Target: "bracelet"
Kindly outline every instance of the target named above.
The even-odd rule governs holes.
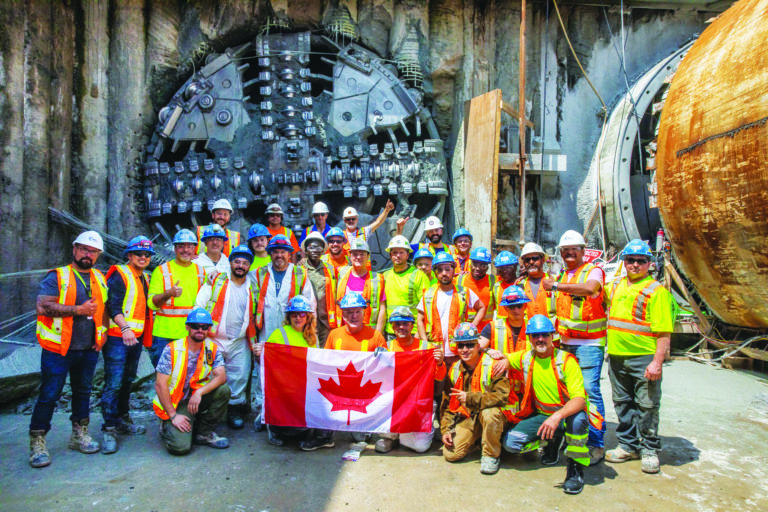
[[[170,421],[172,422],[177,415],[175,412],[174,415],[169,418]]]
[[[131,329],[131,327],[127,325],[122,327],[121,328],[121,332],[124,333],[129,330]]]

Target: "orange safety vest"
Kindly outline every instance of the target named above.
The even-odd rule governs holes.
[[[561,336],[583,339],[598,339],[606,336],[607,316],[603,304],[604,291],[602,285],[597,298],[572,296],[559,290],[556,294],[556,304],[557,330]],[[585,262],[569,279],[565,270],[560,276],[557,282],[567,284],[585,284],[591,270],[598,267]]]
[[[419,249],[426,249],[434,256],[438,253],[436,246],[430,242],[426,243],[419,243]],[[458,268],[458,261],[455,257],[457,253],[455,246],[446,244],[442,244],[444,251],[453,256],[456,261]]]
[[[175,304],[176,297],[171,297],[170,300],[160,307],[157,311],[157,316],[173,318],[182,318],[186,319],[187,315],[192,311],[193,305],[186,307],[177,307]],[[166,262],[158,267],[163,278],[163,290],[169,290],[174,282],[173,276],[171,271],[170,262]],[[198,284],[196,294],[201,289],[205,281],[205,269],[193,262],[192,264],[197,268],[197,276]]]
[[[534,296],[528,277],[523,277],[519,284],[523,289],[526,295],[532,301],[525,304],[526,317],[529,319],[537,314],[541,314],[550,318],[554,322],[556,315],[556,307],[555,294],[551,291],[546,291],[540,283],[536,296]],[[545,273],[542,279],[554,279],[551,275]]]
[[[493,319],[497,306],[496,296],[494,292],[496,285],[496,276],[490,274],[486,274],[483,279],[488,285],[488,295],[489,295],[486,313],[483,321],[478,326],[480,329]],[[469,273],[457,276],[456,284],[465,288],[472,289],[478,296],[482,300],[479,290],[478,282]],[[467,317],[470,322],[473,321],[476,315],[476,311],[472,309],[468,311]]]
[[[349,265],[349,260],[347,256],[343,254],[343,262],[337,263],[331,256],[329,252],[327,252],[321,257],[321,261],[328,264],[332,266],[337,273],[342,268]]]
[[[495,360],[485,354],[481,354],[480,360],[472,373],[470,384],[470,391],[485,393],[490,386],[492,378],[492,371]],[[507,404],[501,407],[501,411],[508,420],[515,423],[520,421],[517,417],[520,407],[520,403],[516,394],[511,389],[510,391]],[[464,390],[463,374],[460,372],[462,361],[456,361],[449,371],[450,380],[454,388],[460,389]],[[461,404],[456,396],[451,396],[448,407],[451,412],[459,414],[467,418],[471,416],[470,412],[466,407]]]
[[[651,297],[662,285],[652,278],[646,286],[641,289],[635,297],[632,308],[632,318],[626,318],[617,317],[613,312],[608,319],[607,325],[610,329],[629,333],[640,336],[652,337],[651,324],[647,317],[647,306]],[[617,288],[622,280],[626,280],[629,278],[625,277],[614,281],[609,294],[610,299],[612,299]]]
[[[114,265],[109,270],[106,276],[107,281],[116,271],[121,277],[126,289],[122,307],[122,313],[127,324],[131,329],[137,339],[141,338],[143,346],[149,348],[152,344],[152,332],[153,316],[152,311],[148,308],[143,284],[148,284],[149,277],[143,270],[139,276],[127,265]],[[122,337],[122,330],[111,318],[108,336]]]
[[[508,283],[504,282],[500,277],[499,279],[495,281],[493,288],[493,295],[495,299],[499,302],[503,296],[504,291],[510,286],[511,286],[515,283]]]
[[[383,275],[369,270],[367,274],[362,295],[364,299],[368,302],[364,315],[364,324],[376,327],[380,305],[380,295],[384,285]],[[336,316],[339,326],[344,325],[341,309],[338,304],[346,293],[348,283],[352,270],[351,265],[340,269],[336,290]]]
[[[212,286],[211,296],[206,305],[206,309],[211,315],[213,323],[208,335],[213,338],[217,337],[218,328],[220,324],[226,299],[226,294],[230,280],[227,274],[222,273],[217,276]],[[246,337],[251,348],[256,341],[256,329],[254,321],[255,311],[256,311],[253,290],[248,295],[247,309],[249,313],[248,317],[249,321],[246,331]]]
[[[169,392],[174,409],[176,409],[183,398],[184,386],[186,380],[188,352],[187,338],[180,338],[169,345],[170,349],[172,373],[169,378]],[[190,381],[190,390],[196,390],[207,384],[211,380],[214,362],[218,347],[211,339],[206,338],[198,356],[197,365]],[[153,401],[153,408],[157,416],[164,420],[170,419],[156,394]]]
[[[233,231],[225,228],[225,231],[228,238],[224,243],[222,254],[227,257],[230,255],[232,248],[239,246],[241,241],[241,232]],[[200,254],[206,250],[205,244],[201,239],[206,226],[198,226],[196,231],[197,233],[198,244],[196,250],[196,254]]]
[[[66,355],[71,342],[73,322],[73,316],[61,317],[52,317],[37,315],[36,332],[38,341],[43,348],[52,352]],[[90,289],[97,306],[93,319],[95,326],[95,342],[98,347],[102,346],[106,340],[106,329],[103,325],[107,288],[105,278],[98,269],[90,269]],[[54,270],[57,274],[60,293],[58,302],[63,305],[74,306],[76,302],[77,289],[75,271],[71,264]]]
[[[255,317],[255,325],[259,330],[263,328],[263,318],[264,306],[268,289],[269,281],[271,275],[268,271],[271,265],[268,265],[258,268],[256,275],[255,286],[253,292],[258,298]],[[306,283],[307,276],[305,270],[298,265],[294,265],[291,275],[291,282],[289,292],[288,301],[301,293]]]
[[[330,264],[321,259],[321,264],[325,277],[325,297],[329,326],[332,329],[337,327],[337,318],[341,319],[340,312],[337,317],[336,292],[336,277],[337,273],[335,268]]]
[[[524,322],[517,338],[515,340],[513,331],[508,324],[505,317],[498,317],[491,323],[491,335],[489,348],[499,351],[507,355],[520,351],[525,350],[526,346],[526,323]]]
[[[436,295],[439,285],[434,285],[425,292],[422,301],[423,313],[425,317],[427,336],[434,342],[444,343],[446,341],[443,337],[442,326],[437,309]],[[451,353],[455,355],[457,352],[453,345],[453,333],[457,325],[461,322],[465,321],[467,317],[467,304],[469,300],[469,291],[460,286],[454,285],[454,292],[452,296],[449,316],[448,329]]]

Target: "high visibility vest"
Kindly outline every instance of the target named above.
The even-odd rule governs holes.
[[[493,366],[496,361],[485,354],[481,354],[480,359],[472,374],[470,385],[470,391],[485,393],[491,386]],[[509,421],[518,422],[517,415],[519,409],[520,403],[516,394],[511,391],[509,392],[507,404],[501,407],[501,411]],[[453,387],[459,389],[464,389],[463,376],[461,370],[462,361],[456,361],[451,367],[448,374]],[[457,397],[451,396],[448,409],[452,412],[457,413],[467,418],[471,416],[470,411],[460,403]]]
[[[151,348],[152,340],[152,327],[153,315],[147,306],[147,302],[144,287],[144,283],[148,284],[149,278],[148,274],[142,271],[140,277],[127,265],[115,265],[110,268],[106,276],[107,281],[115,271],[120,275],[126,289],[121,311],[127,324],[138,339],[142,339],[143,346]],[[122,330],[111,318],[108,336],[122,337]]]
[[[494,298],[498,303],[501,299],[505,290],[510,286],[511,286],[515,283],[507,283],[503,281],[500,277],[497,281],[496,279],[492,289]]]
[[[515,340],[513,331],[508,324],[505,317],[497,317],[491,324],[491,334],[489,348],[499,351],[506,355],[527,349],[526,334],[526,323],[524,322],[518,336]]]
[[[340,269],[344,267],[349,265],[349,259],[345,254],[343,257],[343,262],[338,263],[331,257],[330,253],[326,252],[322,257],[321,255],[321,261],[333,267],[337,274]]]
[[[362,293],[363,298],[368,302],[368,306],[365,310],[364,315],[364,324],[376,327],[380,306],[380,295],[384,285],[383,275],[376,272],[368,271],[368,277],[365,281],[364,289]],[[340,326],[344,325],[341,309],[338,304],[346,293],[349,279],[353,268],[349,266],[340,269],[336,290],[336,314],[337,322]]]
[[[187,315],[192,311],[194,304],[185,307],[177,306],[175,303],[176,297],[171,297],[168,301],[157,310],[157,316],[173,318],[182,318],[186,319]],[[166,262],[158,267],[161,273],[163,280],[163,290],[169,290],[175,282],[171,269],[170,262]],[[205,282],[205,272],[204,268],[194,263],[197,270],[197,285],[196,294],[200,290]]]
[[[60,317],[52,317],[37,315],[36,334],[39,344],[45,349],[63,356],[67,354],[71,341],[74,316]],[[90,269],[90,283],[91,297],[96,302],[97,308],[93,318],[95,329],[95,342],[98,347],[102,346],[106,340],[106,329],[103,325],[103,316],[105,312],[105,303],[108,293],[105,279],[102,273],[96,269]],[[65,305],[72,306],[76,305],[77,287],[75,272],[71,264],[54,270],[57,274],[59,289],[59,303]]]
[[[396,274],[394,269],[390,269],[383,273],[383,276],[386,292],[387,301],[386,306],[387,320],[396,308],[402,306],[408,307],[416,319],[417,315],[417,306],[422,296],[424,290],[418,288],[417,283],[424,274],[411,265],[405,272],[409,272],[407,283],[403,283],[402,280],[395,278]],[[391,332],[389,325],[386,332]]]
[[[427,350],[430,348],[428,340],[421,340],[417,338],[414,338],[413,342],[416,342],[418,347],[416,350]],[[394,347],[397,342],[396,337],[387,341],[387,350],[391,352],[394,351]]]
[[[335,268],[330,264],[321,259],[321,263],[325,278],[325,294],[326,308],[330,330],[337,327],[337,320],[340,316],[337,317],[336,292],[336,277],[337,273]]]
[[[601,285],[600,293],[596,298],[575,296],[559,291],[556,294],[557,329],[560,335],[580,339],[598,339],[606,336],[607,317],[603,304],[604,291]],[[567,278],[567,272],[563,272],[557,282],[567,284],[585,284],[591,270],[599,267],[586,263],[579,268],[571,278]]]
[[[426,333],[432,342],[444,342],[441,322],[438,316],[435,296],[440,285],[436,285],[429,288],[425,293],[422,302],[426,326]],[[467,305],[469,298],[469,292],[462,287],[454,285],[454,292],[452,298],[451,308],[450,312],[453,313],[453,301],[458,300],[458,311],[449,317],[448,331],[451,353],[456,354],[457,352],[453,345],[453,332],[456,326],[461,322],[465,321],[467,316]]]
[[[535,297],[531,287],[530,281],[528,277],[524,277],[518,285],[523,288],[526,295],[531,302],[525,304],[526,317],[529,319],[537,314],[541,314],[550,318],[554,324],[556,317],[556,294],[551,291],[546,291],[540,284]],[[545,273],[542,279],[554,279],[549,274]]]
[[[232,231],[225,228],[225,231],[228,239],[224,241],[224,245],[222,250],[222,254],[227,257],[230,255],[232,248],[239,246],[241,243],[241,233],[237,231]],[[200,254],[206,251],[205,243],[201,239],[206,226],[198,226],[196,231],[197,233],[198,244],[196,250],[196,254]]]
[[[647,317],[647,307],[653,294],[663,286],[655,280],[651,278],[647,284],[639,291],[635,297],[631,311],[631,317],[620,317],[616,315],[613,307],[607,323],[608,329],[625,332],[655,341],[655,337],[652,332],[650,322]],[[610,290],[609,297],[612,300],[620,282],[629,279],[625,277],[614,282]]]
[[[226,299],[226,294],[230,281],[228,274],[219,274],[212,285],[212,290],[210,298],[206,305],[206,309],[211,315],[213,324],[209,332],[209,337],[216,338],[221,320]],[[249,342],[249,347],[255,343],[257,334],[254,319],[256,310],[253,289],[248,295],[247,309],[249,322],[246,331],[246,337]],[[244,285],[248,287],[248,282]]]
[[[186,379],[189,352],[187,338],[182,338],[173,342],[169,346],[171,358],[171,374],[169,378],[169,392],[172,404],[175,410],[183,398],[184,386]],[[190,381],[190,390],[196,390],[204,386],[211,380],[214,360],[218,349],[214,342],[206,337],[199,353],[196,367]],[[153,400],[153,408],[157,416],[164,420],[170,419],[156,394]]]
[[[256,278],[253,290],[254,295],[258,297],[257,307],[256,305],[255,324],[256,328],[263,329],[263,318],[264,306],[270,278],[269,270],[270,266],[259,267],[256,273]],[[300,295],[306,283],[307,276],[305,270],[298,265],[294,265],[291,275],[291,280],[288,299],[289,300],[298,295]]]
[[[494,318],[494,314],[497,308],[497,300],[494,291],[496,284],[496,276],[490,274],[486,274],[483,279],[488,283],[489,295],[489,300],[484,320],[486,322],[490,321]],[[468,283],[473,284],[478,282],[472,278],[471,274],[468,273],[458,276],[456,283],[459,286],[466,288],[472,289],[472,286],[469,286]],[[469,309],[467,316],[469,322],[473,321],[476,315],[476,311],[473,309]],[[474,291],[477,293],[479,298],[479,288],[476,284]]]
[[[302,332],[298,331],[290,325],[284,325],[273,332],[267,340],[270,343],[281,343],[287,345],[299,347],[316,347],[318,341],[315,341],[311,346],[306,340]]]
[[[426,243],[419,243],[419,249],[426,249],[432,254],[433,258],[438,252],[436,246],[430,242]],[[442,244],[444,251],[453,256],[458,268],[459,262],[455,257],[457,253],[455,246],[446,244]]]
[[[367,241],[367,237],[364,228],[356,228],[354,234],[350,234],[346,229],[344,229],[345,241],[343,247],[345,254],[349,254],[350,245],[349,238],[351,237],[356,239],[361,237],[363,241]]]

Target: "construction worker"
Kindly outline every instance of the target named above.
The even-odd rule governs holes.
[[[621,255],[628,275],[616,281],[609,288],[609,300],[610,308],[607,327],[607,340],[613,401],[618,420],[616,431],[618,447],[607,452],[606,461],[616,463],[642,458],[641,469],[647,473],[658,473],[660,469],[658,455],[661,445],[658,431],[661,390],[662,365],[669,346],[675,318],[673,300],[668,290],[648,274],[652,256],[649,244],[640,240],[632,240],[625,247]]]
[[[213,323],[211,316],[205,309],[195,308],[187,315],[185,325],[188,334],[165,347],[157,364],[155,389],[156,393],[153,403],[154,412],[161,419],[160,436],[168,452],[174,455],[183,455],[189,452],[193,443],[219,449],[227,448],[229,444],[227,439],[216,434],[213,429],[224,418],[231,393],[228,385],[224,361],[217,345],[206,336]]]
[[[147,303],[150,309],[157,312],[153,326],[153,336],[152,345],[149,349],[150,360],[155,367],[166,345],[170,342],[184,337],[186,332],[185,319],[194,306],[195,298],[205,282],[206,276],[204,268],[196,264],[193,260],[197,243],[196,237],[190,230],[182,229],[173,238],[175,258],[155,268],[151,276]]]
[[[410,308],[402,305],[393,310],[388,319],[394,333],[394,338],[388,341],[388,352],[407,352],[421,350],[431,350],[436,362],[435,373],[435,381],[442,381],[446,374],[446,367],[444,363],[444,355],[441,346],[431,347],[427,340],[418,340],[412,335],[415,324],[415,317]],[[390,451],[399,443],[419,453],[425,452],[430,448],[433,437],[433,432],[418,432],[398,434],[394,433],[384,433],[375,444],[375,451],[382,453],[386,453]]]
[[[218,224],[211,224],[203,230],[201,241],[205,246],[205,252],[199,253],[195,261],[196,264],[204,268],[209,279],[213,279],[220,273],[228,273],[230,269],[230,265],[227,256],[223,252],[223,248],[228,240],[226,230]]]
[[[527,350],[531,347],[526,341],[525,314],[525,307],[530,301],[521,288],[513,285],[506,289],[500,300],[498,313],[493,321],[485,326],[480,335],[480,347],[488,350],[490,355],[498,359],[501,355],[505,356],[518,351]],[[495,355],[489,352],[496,351]]]
[[[497,278],[493,290],[494,297],[498,298],[502,297],[504,291],[510,286],[514,284],[517,276],[518,259],[514,254],[509,251],[502,251],[494,258],[494,266],[496,269],[496,274]]]
[[[453,257],[447,252],[440,252],[433,258],[433,267],[437,276],[438,284],[427,289],[418,307],[418,326],[419,338],[442,344],[447,364],[452,364],[460,357],[452,345],[451,335],[458,324],[466,321],[468,308],[476,311],[476,317],[471,323],[476,327],[484,316],[486,308],[474,292],[454,284],[456,263]]]
[[[266,209],[265,213],[267,220],[267,224],[266,226],[271,236],[282,235],[288,238],[293,248],[294,254],[297,258],[300,249],[293,231],[289,228],[282,225],[284,213],[280,205],[276,203],[272,203]]]
[[[440,426],[442,437],[444,459],[450,462],[456,462],[464,458],[478,439],[480,439],[482,452],[480,472],[484,474],[494,474],[498,472],[501,449],[501,436],[510,423],[502,409],[508,408],[509,382],[505,375],[492,376],[494,360],[481,352],[478,342],[478,332],[475,325],[464,322],[457,326],[453,336],[460,359],[452,365],[444,381]]]
[[[413,257],[414,264],[418,270],[422,271],[427,277],[429,281],[429,286],[435,286],[438,282],[433,270],[432,265],[433,254],[427,249],[417,249],[414,254]],[[413,250],[413,245],[410,246]]]
[[[430,216],[425,221],[425,230],[426,242],[419,245],[418,250],[423,248],[429,250],[433,257],[440,252],[446,252],[452,255],[456,255],[456,248],[452,246],[444,244],[442,240],[444,226],[438,217],[434,216]]]
[[[466,228],[459,228],[454,234],[452,238],[454,249],[455,247],[455,258],[457,261],[457,273],[460,275],[468,273],[470,270],[471,252],[473,240],[471,233]]]
[[[225,230],[226,239],[221,250],[225,257],[228,257],[232,248],[240,245],[240,232],[227,229],[227,225],[229,224],[233,210],[231,203],[226,199],[219,199],[215,201],[211,210],[213,223],[219,225]],[[195,250],[197,254],[202,253],[205,249],[202,236],[206,226],[198,226],[196,235],[200,242]]]
[[[607,316],[603,306],[605,272],[600,268],[583,261],[586,243],[582,235],[576,231],[568,230],[562,236],[559,243],[560,254],[566,267],[557,280],[542,278],[541,285],[545,290],[555,292],[556,302],[557,330],[561,338],[560,345],[562,349],[576,356],[582,371],[585,389],[590,402],[604,417],[605,411],[600,386],[600,379],[604,358],[604,349],[606,338]],[[604,459],[604,444],[605,424],[600,431],[590,424],[588,444],[592,466]]]
[[[407,262],[411,249],[410,245],[405,237],[399,235],[391,238],[386,250],[389,254],[393,267],[383,273],[384,285],[386,299],[386,309],[387,317],[390,317],[397,308],[404,306],[410,309],[412,316],[416,317],[416,308],[424,293],[429,286],[429,281],[425,274]],[[395,335],[390,321],[386,325],[386,334],[388,339],[392,339]]]
[[[347,207],[343,213],[343,219],[345,227],[344,233],[350,245],[355,239],[362,239],[362,241],[367,241],[376,229],[383,225],[388,215],[395,207],[391,200],[387,200],[385,207],[377,218],[369,225],[362,228],[358,228],[359,215],[356,209],[352,207]]]
[[[327,235],[325,238],[328,245],[327,253],[322,256],[322,260],[326,263],[330,263],[337,272],[343,267],[349,265],[348,252],[345,248],[347,245],[347,241],[343,231],[340,228],[334,227],[329,230]]]
[[[351,266],[340,269],[336,287],[336,301],[340,301],[349,291],[359,292],[368,304],[365,311],[365,324],[375,327],[378,332],[384,332],[386,319],[387,300],[383,275],[368,269],[370,250],[367,242],[359,238],[351,241],[350,246],[350,258]],[[337,311],[336,318],[341,318],[341,311]]]
[[[146,432],[146,426],[133,423],[129,414],[129,404],[132,385],[137,375],[142,346],[151,347],[153,317],[147,305],[149,274],[145,271],[155,253],[152,241],[142,235],[131,239],[123,252],[128,264],[111,266],[106,276],[109,297],[106,306],[111,320],[107,334],[107,340],[102,349],[104,361],[104,384],[101,401],[103,441],[101,445],[101,453],[108,454],[118,451],[117,434],[139,435]]]
[[[255,270],[260,267],[268,264],[271,260],[266,250],[269,240],[272,236],[265,226],[259,223],[255,223],[248,230],[247,242],[249,250],[253,253],[253,260],[250,271]]]
[[[542,279],[554,280],[553,276],[543,270],[546,256],[542,248],[537,244],[531,242],[524,245],[520,257],[523,267],[523,276],[518,279],[517,285],[521,287],[530,301],[526,305],[526,317],[531,318],[537,314],[542,314],[550,318],[554,323],[556,316],[555,295],[552,291],[548,291],[541,286]],[[558,340],[559,336],[554,339]]]
[[[305,229],[304,230],[299,241],[300,245],[301,245],[308,235],[312,232],[316,232],[320,234],[325,238],[331,228],[327,221],[328,216],[330,212],[326,204],[322,202],[316,202],[312,207],[313,224]]]
[[[478,325],[478,329],[482,332],[485,327],[493,319],[496,308],[497,299],[493,293],[495,285],[496,279],[494,275],[488,274],[489,266],[491,259],[491,254],[489,250],[483,247],[477,247],[471,251],[470,256],[471,263],[469,272],[459,275],[456,279],[457,285],[473,291],[486,307],[486,311],[485,316]],[[468,321],[473,321],[476,313],[472,310],[468,312]]]
[[[246,388],[251,370],[251,351],[256,342],[256,330],[254,320],[256,305],[251,282],[246,278],[254,256],[244,244],[233,249],[229,256],[230,272],[218,274],[212,283],[206,283],[197,294],[195,306],[207,310],[211,315],[213,324],[208,336],[215,342],[224,361],[227,377],[227,383],[231,393],[227,410],[227,423],[231,429],[241,429],[244,425],[243,417],[247,412]]]
[[[503,439],[504,449],[512,453],[522,453],[538,449],[541,441],[547,442],[541,457],[542,465],[557,465],[564,432],[567,446],[565,454],[568,459],[567,472],[562,488],[566,494],[580,494],[584,484],[583,467],[589,465],[589,453],[586,444],[588,425],[587,403],[582,376],[578,363],[573,355],[555,348],[553,344],[554,325],[545,315],[536,315],[528,321],[526,328],[532,349],[513,353],[494,364],[494,375],[504,375],[510,370],[522,373],[522,380],[525,384],[524,396],[518,416],[521,420],[506,433]]]
[[[323,261],[322,257],[326,250],[328,244],[319,232],[315,231],[306,236],[302,242],[302,250],[306,256],[300,264],[310,281],[317,301],[316,329],[320,348],[324,346],[330,330],[337,327],[336,310],[336,283],[337,273],[333,266]]]
[[[101,447],[88,434],[90,396],[92,388],[92,381],[100,350],[106,339],[108,316],[104,314],[108,291],[104,276],[94,266],[104,247],[102,237],[96,231],[87,231],[80,234],[73,243],[73,263],[48,272],[40,284],[37,299],[37,339],[42,348],[41,361],[41,381],[40,392],[32,414],[29,430],[30,442],[29,464],[35,468],[46,467],[51,463],[50,455],[46,447],[45,437],[51,427],[51,419],[69,373],[72,391],[71,408],[72,433],[67,447],[86,454],[97,453]]]

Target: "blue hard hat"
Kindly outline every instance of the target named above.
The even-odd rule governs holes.
[[[414,316],[409,308],[405,306],[400,306],[395,308],[389,318],[389,323],[396,322],[415,322]]]
[[[269,241],[266,251],[269,253],[275,249],[284,249],[292,253],[295,251],[288,237],[284,235],[274,235]]]
[[[509,251],[503,251],[498,254],[494,260],[494,266],[497,267],[517,265],[519,261],[515,255]]]
[[[413,257],[414,262],[419,259],[423,258],[427,258],[432,259],[433,255],[429,250],[425,248],[420,248],[422,249],[417,250]]]
[[[201,242],[211,238],[220,238],[224,240],[228,240],[228,237],[226,231],[223,227],[216,223],[206,226],[201,237]]]
[[[235,258],[239,257],[244,258],[253,263],[254,258],[253,254],[247,245],[241,244],[233,249],[229,256],[229,262],[233,261]]]
[[[182,229],[177,232],[173,239],[173,245],[185,243],[197,244],[198,241],[196,235],[191,231],[187,229]]]
[[[650,258],[652,257],[650,246],[644,241],[637,239],[633,239],[626,245],[621,254],[621,259],[628,255],[644,256]]]
[[[538,313],[528,320],[525,330],[527,335],[536,334],[550,334],[555,332],[555,328],[550,319],[546,316]]]
[[[346,240],[346,237],[342,229],[341,229],[337,227],[332,227],[325,236],[326,241],[333,237],[337,237]]]
[[[369,305],[367,302],[359,292],[351,291],[347,291],[343,298],[337,303],[341,309],[361,308],[365,308]]]
[[[458,325],[455,329],[454,334],[454,341],[457,342],[476,341],[479,337],[479,333],[477,327],[471,323],[467,322],[463,322]]]
[[[299,295],[294,297],[289,301],[284,313],[297,312],[303,312],[312,313],[313,311],[311,306],[309,302],[305,297]]]
[[[145,236],[136,236],[129,241],[126,247],[123,252],[124,257],[131,252],[139,252],[144,251],[148,252],[153,255],[156,254],[153,247],[153,242]]]
[[[477,261],[490,264],[491,262],[491,254],[489,250],[484,247],[475,247],[470,253],[470,260]]]
[[[206,309],[202,308],[195,308],[187,315],[186,322],[184,322],[188,324],[193,323],[213,325],[213,321],[210,313]]]
[[[518,286],[513,285],[506,288],[502,295],[501,302],[500,300],[499,305],[504,306],[508,306],[524,304],[532,301],[526,296],[526,295],[523,289]]]
[[[455,266],[456,262],[452,255],[447,252],[443,251],[444,252],[439,252],[433,257],[432,262],[433,267],[434,267],[440,264],[449,263]]]
[[[272,235],[264,225],[260,223],[254,223],[249,229],[247,235],[247,240],[249,241],[257,237],[264,236],[270,238]]]
[[[462,236],[468,236],[472,241],[473,239],[472,235],[468,230],[464,228],[459,228],[454,234],[452,238],[454,244],[457,239],[458,238]]]

